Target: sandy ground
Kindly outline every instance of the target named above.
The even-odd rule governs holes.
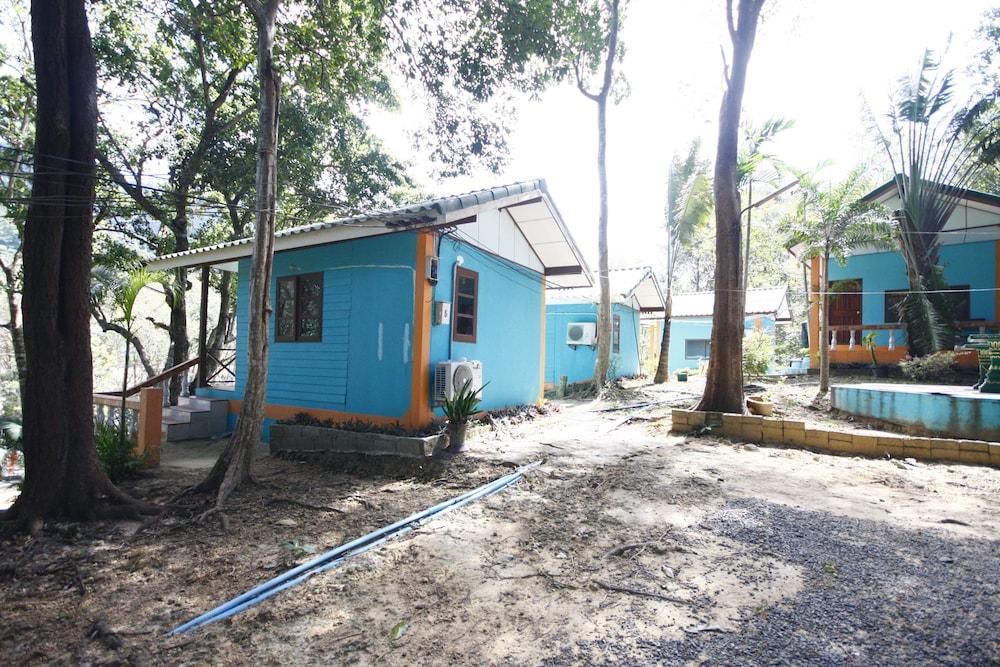
[[[200,507],[179,510],[135,535],[136,524],[54,527],[38,540],[7,538],[0,546],[0,646],[6,664],[90,663],[281,664],[997,664],[1000,653],[996,624],[1000,611],[1000,471],[986,468],[850,458],[669,434],[668,406],[656,402],[679,398],[676,385],[666,392],[621,396],[621,404],[655,403],[636,410],[603,411],[609,403],[563,401],[558,412],[525,424],[478,430],[469,455],[434,462],[259,460],[258,473],[268,485],[243,490],[232,500],[227,533],[215,521],[194,525],[188,520]],[[302,551],[322,551],[504,474],[514,465],[539,459],[546,463],[513,488],[446,516],[229,620],[180,637],[164,638],[164,631],[311,556]],[[165,454],[163,469],[128,486],[135,495],[161,501],[203,474],[214,454],[196,443]],[[287,503],[288,498],[330,508],[323,512]]]

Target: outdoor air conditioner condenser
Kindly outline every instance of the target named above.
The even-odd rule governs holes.
[[[566,344],[573,346],[581,345],[590,346],[596,345],[597,339],[597,327],[596,323],[588,322],[572,322],[567,325],[567,333]]]
[[[440,362],[436,365],[435,370],[433,393],[434,403],[438,405],[443,404],[446,398],[453,398],[467,383],[470,390],[475,391],[483,388],[483,373],[481,361],[451,360]]]

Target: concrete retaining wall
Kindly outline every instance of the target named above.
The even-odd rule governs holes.
[[[433,456],[435,449],[442,449],[447,446],[447,435],[443,434],[434,436],[420,437],[409,437],[352,431],[322,427],[285,424],[273,424],[270,429],[270,451],[273,455],[278,452],[291,452],[324,451],[373,455],[390,455],[420,458]]]
[[[789,445],[817,451],[879,457],[887,455],[897,458],[910,458],[932,461],[947,461],[1000,467],[1000,443],[971,440],[917,437],[875,432],[870,433],[846,432],[810,426],[799,420],[674,409],[672,413],[672,431],[680,433],[692,431],[707,425],[715,432],[725,436],[751,442]]]

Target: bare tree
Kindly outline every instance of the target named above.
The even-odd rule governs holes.
[[[599,193],[598,245],[599,255],[599,283],[600,293],[598,313],[598,345],[593,385],[598,390],[606,383],[609,365],[611,341],[611,309],[607,231],[608,221],[608,195],[606,153],[607,143],[607,107],[614,80],[614,64],[619,55],[620,0],[611,0],[606,4],[609,14],[607,48],[604,61],[600,87],[595,92],[588,89],[582,79],[577,65],[577,85],[582,94],[597,104],[598,145],[597,158]]]
[[[705,391],[697,409],[737,413],[744,412],[742,361],[742,344],[744,316],[741,270],[741,211],[738,187],[739,127],[748,66],[754,43],[761,10],[766,0],[738,0],[738,13],[734,16],[733,0],[726,0],[727,25],[732,44],[732,67],[725,66],[726,89],[720,109],[719,130],[714,176],[714,190],[716,225],[716,272],[713,323]]]

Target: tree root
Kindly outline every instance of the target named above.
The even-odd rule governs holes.
[[[690,601],[672,596],[665,595],[652,591],[648,591],[636,588],[621,586],[600,580],[596,579],[592,581],[598,586],[609,591],[623,593],[665,601],[677,604],[689,605]]]
[[[223,532],[229,532],[230,528],[230,522],[228,516],[224,513],[221,505],[216,505],[193,519],[191,523],[202,524],[209,518],[214,515],[218,515]]]
[[[276,497],[268,499],[265,503],[265,505],[271,505],[283,503],[306,509],[323,512],[344,513],[344,510],[332,507],[316,505],[285,497]]]

